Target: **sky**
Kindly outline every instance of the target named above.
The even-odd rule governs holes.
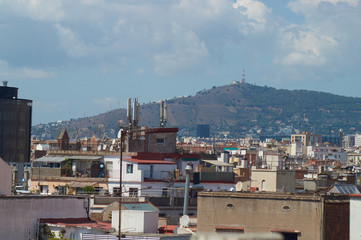
[[[140,104],[182,96],[193,95],[199,91],[241,80],[244,68],[247,83],[285,89],[303,89],[327,92],[344,96],[361,97],[361,0],[263,0],[124,0],[0,0],[0,81],[8,81],[8,86],[19,88],[19,98],[33,99],[33,124],[45,123],[91,116],[121,107],[125,108],[127,99],[138,97]]]

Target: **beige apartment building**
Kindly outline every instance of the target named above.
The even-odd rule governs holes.
[[[286,240],[318,240],[349,239],[349,197],[346,195],[339,195],[335,196],[329,195],[305,194],[258,193],[238,192],[202,192],[198,194],[198,209],[197,216],[198,232],[233,232],[256,233],[264,233],[277,232],[282,234]]]

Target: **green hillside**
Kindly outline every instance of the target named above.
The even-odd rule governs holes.
[[[166,100],[168,116],[168,126],[178,126],[181,130],[195,133],[196,124],[210,124],[213,136],[220,132],[230,131],[232,137],[241,137],[247,134],[263,134],[267,135],[282,134],[282,129],[297,129],[301,131],[307,131],[319,134],[331,134],[341,129],[346,133],[354,133],[361,130],[361,98],[346,97],[322,92],[299,90],[292,90],[277,89],[265,86],[263,87],[245,83],[236,83],[198,92],[197,95]],[[101,138],[105,133],[110,137],[114,137],[119,125],[117,120],[126,120],[124,109],[118,109],[97,116],[72,120],[65,124],[52,128],[53,134],[61,127],[67,128],[70,135],[75,138],[78,132],[81,137],[95,135]],[[159,103],[150,103],[141,105],[140,111],[141,125],[154,126],[159,126]],[[37,135],[44,129],[34,125],[33,133]]]

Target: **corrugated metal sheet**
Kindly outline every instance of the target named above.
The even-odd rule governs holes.
[[[126,208],[130,210],[135,210],[146,211],[150,211],[154,212],[155,211],[160,211],[156,207],[151,204],[147,203],[122,203],[122,205]]]
[[[59,163],[67,159],[67,157],[65,156],[45,156],[40,158],[39,158],[33,161],[34,162],[44,162]]]
[[[103,235],[87,234],[82,234],[82,238],[80,239],[85,240],[118,240],[118,237],[114,235]],[[123,237],[122,239],[124,239]]]
[[[217,166],[221,166],[232,167],[234,166],[232,165],[231,164],[216,160],[201,160],[203,161],[210,164]]]
[[[104,157],[102,156],[71,156],[67,158],[70,158],[68,159],[75,160],[90,160],[88,161],[100,160]]]

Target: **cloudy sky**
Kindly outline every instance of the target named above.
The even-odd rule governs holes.
[[[361,97],[361,0],[294,0],[290,1],[230,0],[77,0],[0,0],[0,79],[19,89],[19,97],[34,100],[33,124],[42,123],[94,115],[125,106],[126,98],[137,97],[141,103],[194,94],[198,91],[216,86],[222,86],[241,79],[243,68],[246,74],[246,81],[250,83],[288,89],[304,89],[322,91],[348,96]]]

